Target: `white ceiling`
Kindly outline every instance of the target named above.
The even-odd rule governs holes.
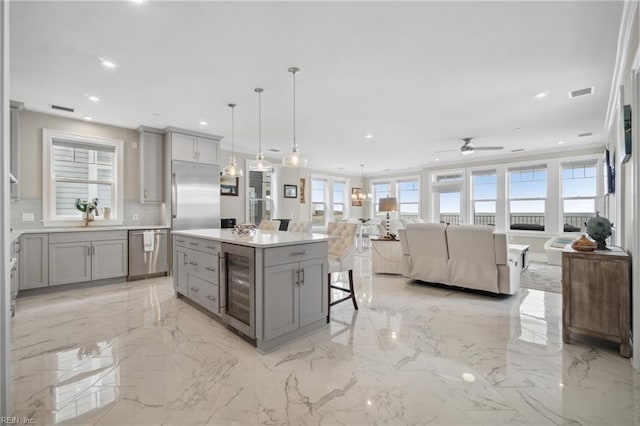
[[[297,78],[297,140],[314,168],[359,172],[363,162],[367,173],[415,168],[461,159],[459,152],[439,153],[434,151],[460,148],[462,137],[473,136],[477,145],[503,145],[503,152],[476,152],[475,158],[512,155],[511,149],[526,148],[526,152],[602,145],[604,120],[613,71],[623,2],[380,2],[332,3],[286,2],[282,3],[160,2],[152,0],[142,4],[126,2],[11,2],[11,99],[24,101],[28,110],[51,112],[50,103],[76,108],[75,118],[90,114],[98,122],[133,128],[143,125],[162,127],[169,125],[226,136],[222,147],[230,147],[231,122],[228,102],[236,102],[236,148],[246,152],[257,151],[257,96],[252,89],[263,86],[263,146],[288,151],[292,138],[292,81],[287,69],[294,64],[302,69]],[[568,100],[568,91],[595,86],[595,95]],[[97,58],[113,59],[118,68],[106,70]],[[102,100],[94,105],[85,95],[96,95]],[[535,93],[549,91],[545,99],[535,99]],[[593,132],[593,137],[577,138],[583,132]]]

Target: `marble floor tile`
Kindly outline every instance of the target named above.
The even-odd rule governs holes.
[[[38,425],[394,425],[417,424],[450,425],[604,425],[628,425],[640,422],[640,376],[614,345],[594,339],[576,337],[571,345],[561,343],[561,295],[524,288],[511,297],[491,296],[411,282],[399,276],[372,274],[369,256],[358,255],[355,276],[359,311],[348,302],[333,306],[331,323],[325,328],[266,354],[259,354],[253,346],[192,305],[174,297],[170,277],[68,290],[19,298],[12,326],[12,415],[33,418]],[[345,282],[345,273],[334,278]]]

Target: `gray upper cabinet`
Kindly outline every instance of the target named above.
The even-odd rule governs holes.
[[[142,127],[138,129],[140,136],[139,140],[140,166],[140,191],[142,203],[159,203],[164,201],[164,140],[163,135],[160,130]]]
[[[24,108],[24,104],[20,102],[12,101],[10,103],[10,173],[19,181],[20,177],[20,116],[21,112]],[[10,195],[12,199],[20,199],[20,187],[18,182],[10,184]]]
[[[25,234],[20,238],[19,253],[19,289],[23,290],[49,286],[49,264],[48,259],[49,253],[48,234]]]
[[[213,136],[207,136],[203,134],[190,133],[186,131],[175,131],[168,128],[167,139],[171,145],[170,151],[172,160],[188,161],[193,162],[200,162],[210,164],[219,164],[219,143],[221,138]]]

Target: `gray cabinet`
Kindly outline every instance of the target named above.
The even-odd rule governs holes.
[[[71,283],[91,281],[91,242],[85,241],[78,242],[58,243],[49,245],[49,260],[50,286],[62,285]]]
[[[326,259],[312,259],[303,261],[267,267],[264,273],[264,340],[274,339],[320,320],[326,319],[328,312],[327,270]]]
[[[48,234],[25,234],[20,239],[19,251],[18,255],[19,259],[19,289],[24,290],[49,286],[49,251]]]
[[[49,236],[49,285],[51,286],[121,277],[125,277],[128,272],[128,244],[126,231],[102,231],[98,232],[84,232],[54,233]]]
[[[112,241],[95,241],[91,243],[92,256],[91,273],[91,279],[95,280],[119,277],[126,276],[128,272],[128,240],[114,240]]]
[[[219,256],[221,249],[221,243],[181,236],[174,239],[175,252],[174,263],[174,287],[177,292],[187,297],[209,311],[217,315],[220,314],[219,264]]]
[[[171,131],[168,138],[171,144],[171,159],[175,160],[195,162],[200,162],[210,164],[219,164],[219,139],[191,134]]]
[[[140,157],[140,186],[141,202],[145,203],[158,202],[164,202],[164,153],[163,136],[160,130],[141,127],[139,130],[140,136],[139,143],[140,147],[139,151]]]

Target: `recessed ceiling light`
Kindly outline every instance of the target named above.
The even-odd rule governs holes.
[[[99,59],[104,67],[105,66],[107,68],[115,68],[116,66],[117,65],[113,62],[103,58],[99,58]]]
[[[346,168],[342,167],[339,167],[336,169],[340,170],[344,170]]]
[[[520,132],[521,130],[521,128],[514,128],[515,133],[516,132]]]
[[[93,117],[87,116],[83,116],[82,118],[87,121],[92,121],[93,119]]]
[[[540,92],[533,96],[536,98],[539,99],[545,98],[548,94],[549,92],[548,90],[546,91]]]
[[[208,122],[204,121],[200,121],[199,124],[202,126],[204,126],[208,125]]]
[[[158,117],[161,115],[159,113],[155,112],[151,114],[154,116]]]
[[[373,134],[372,133],[368,133],[364,136],[368,139],[372,139],[373,138]]]
[[[89,98],[88,99],[93,102],[99,102],[100,100],[101,99],[96,96],[92,95],[87,97]]]
[[[145,0],[129,0],[132,2],[136,4],[141,4],[145,2]]]
[[[565,143],[564,141],[558,141],[557,144],[561,145]]]
[[[437,161],[441,161],[440,160],[439,158],[435,158],[436,163]]]

